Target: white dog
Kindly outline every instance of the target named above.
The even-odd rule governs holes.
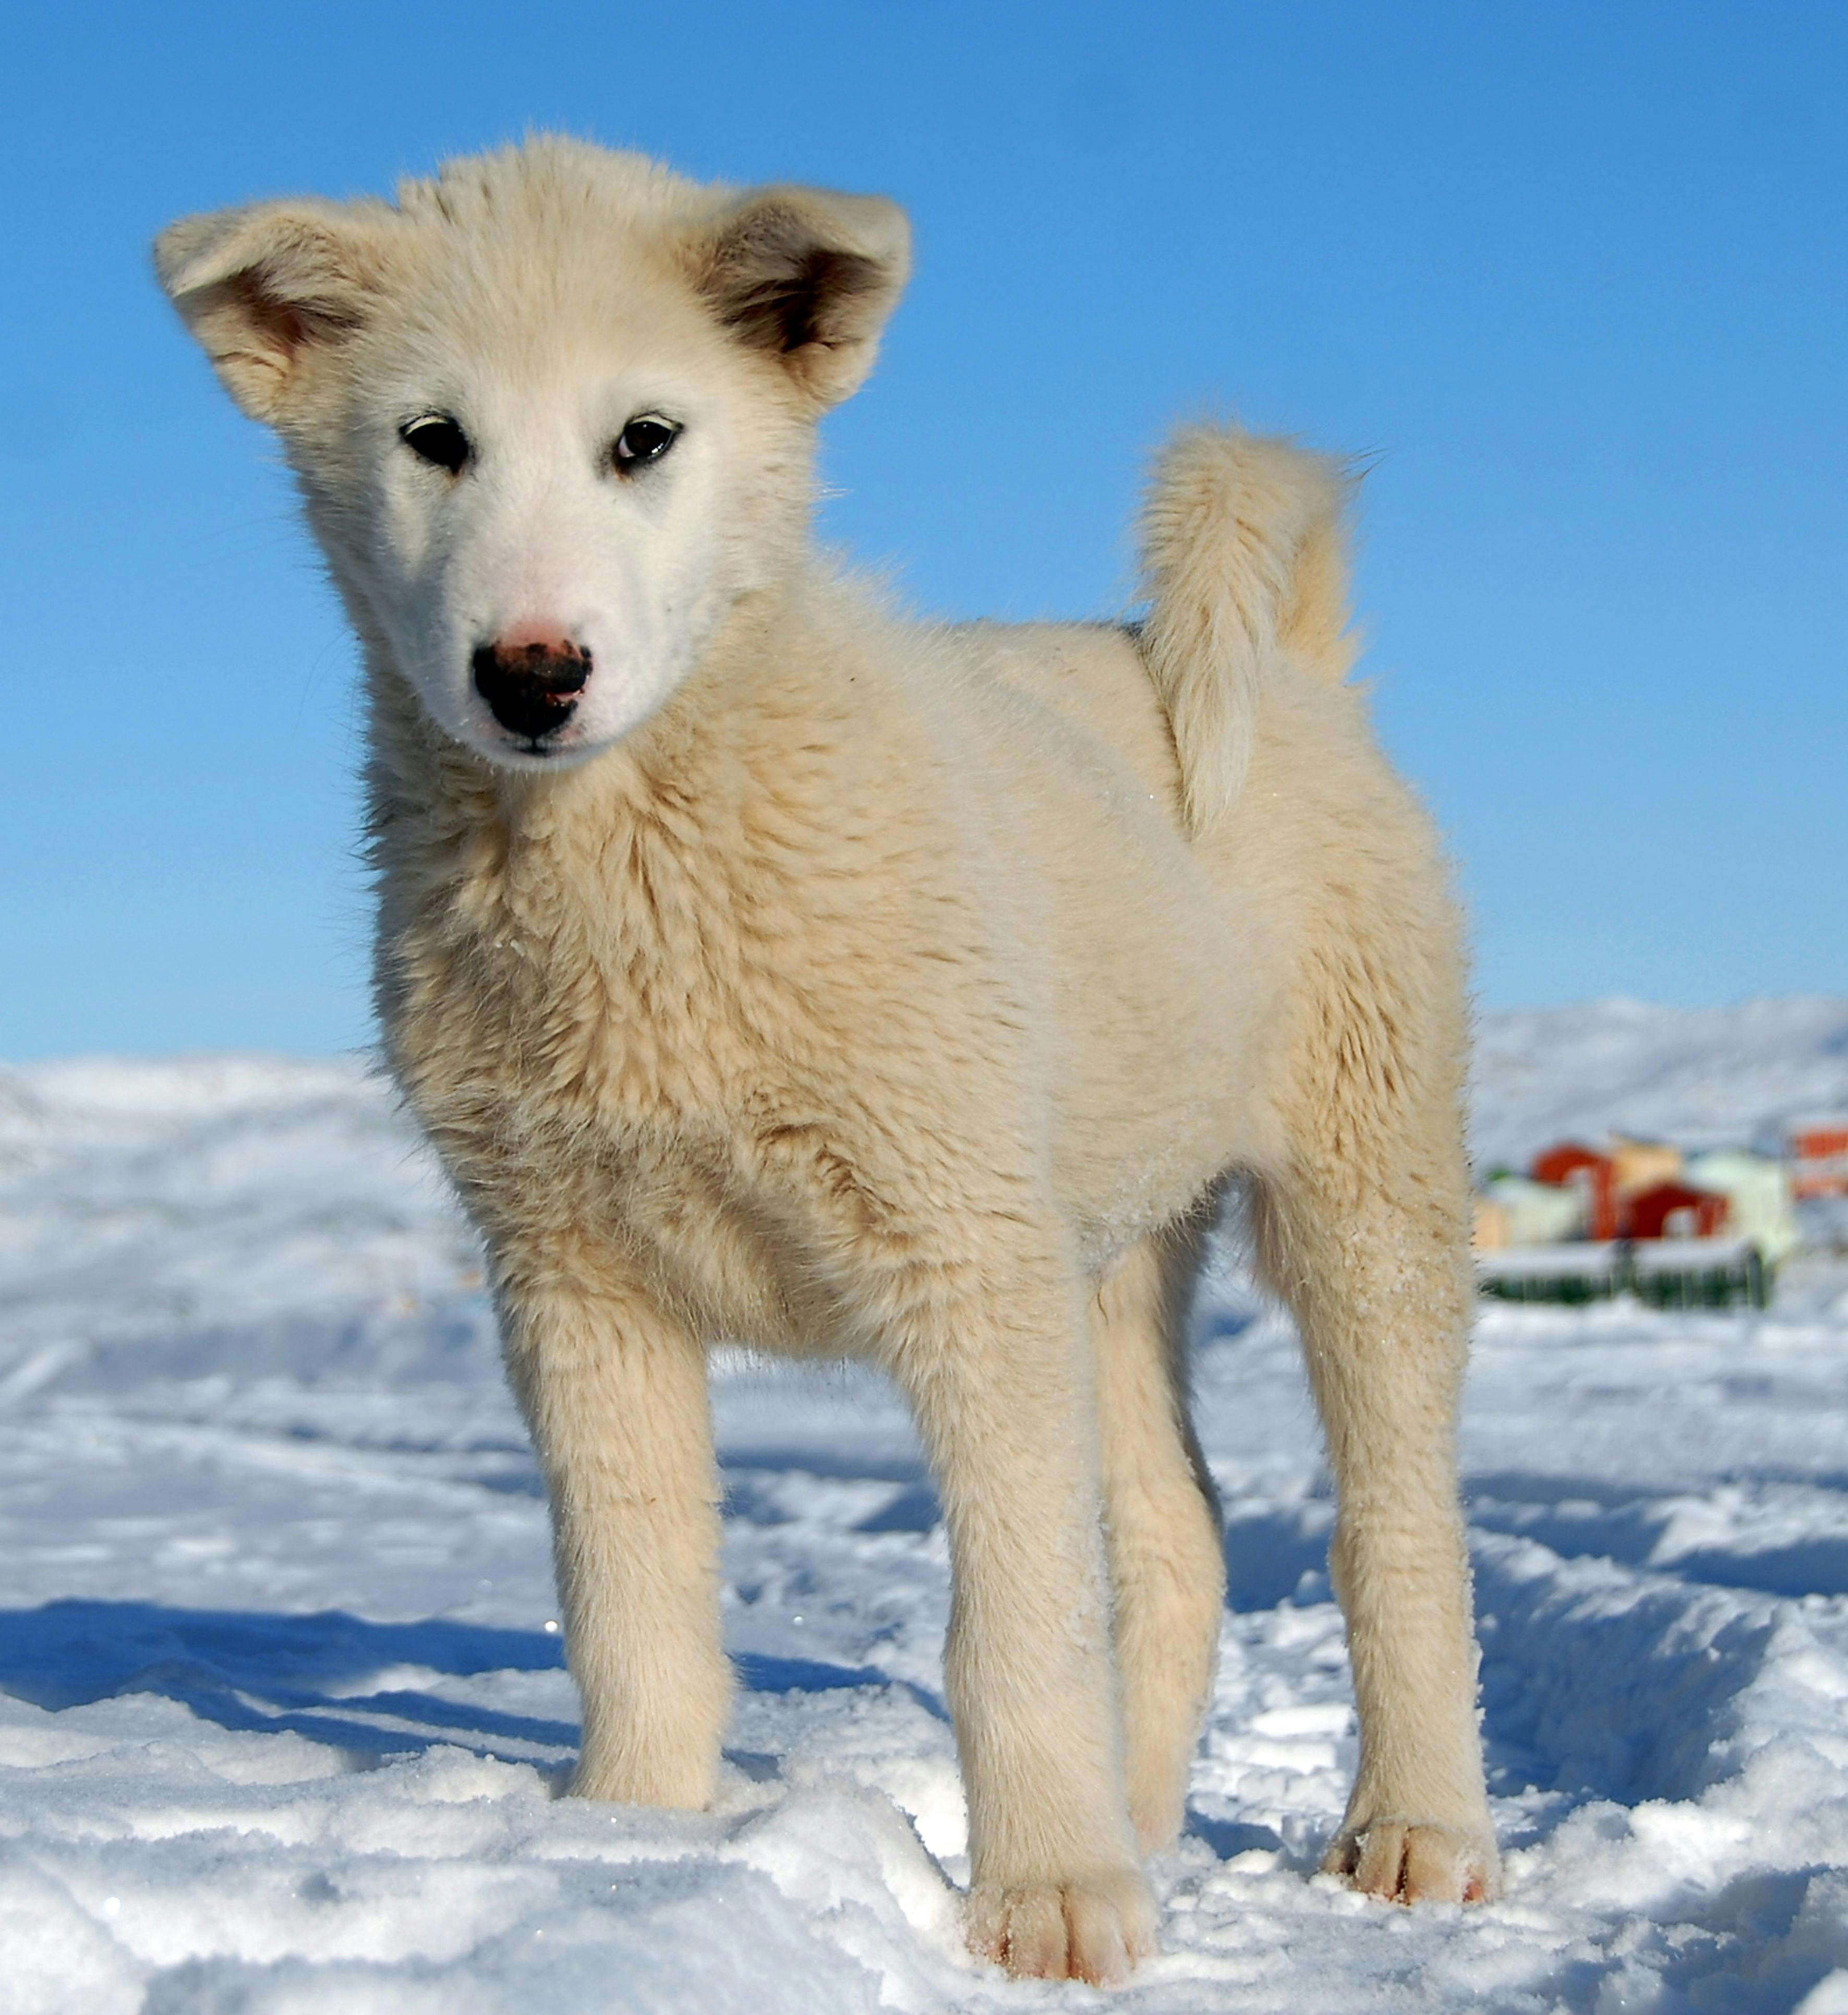
[[[684,1807],[714,1798],[731,1676],[719,1638],[705,1349],[716,1339],[872,1358],[907,1391],[940,1484],[956,1573],[946,1675],[969,1798],[971,1942],[1020,1974],[1118,1981],[1154,1940],[1142,1855],[1175,1836],[1212,1672],[1223,1582],[1220,1524],[1188,1423],[1180,1330],[1202,1231],[1229,1176],[1248,1181],[1261,1264],[1300,1321],[1340,1496],[1332,1573],[1346,1611],[1362,1736],[1358,1782],[1326,1866],[1382,1897],[1480,1897],[1496,1879],[1473,1706],[1475,1662],[1452,1442],[1469,1298],[1459,1097],[1466,1041],[1455,921],[1426,821],[1376,751],[1347,671],[1338,471],[1283,444],[1201,428],[1180,434],[1160,462],[1143,519],[1150,616],[1141,627],[946,627],[902,622],[809,551],[814,424],[863,381],[907,270],[907,227],[891,203],[784,186],[747,193],[691,185],[639,159],[550,139],[450,167],[385,203],[276,202],[181,221],[159,241],[160,277],[237,402],[278,432],[364,653],[371,691],[370,825],[380,888],[377,993],[393,1068],[487,1241],[509,1369],[549,1483],[570,1662],[583,1697],[580,1794]]]

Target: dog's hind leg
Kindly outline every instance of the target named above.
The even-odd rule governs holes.
[[[1167,1844],[1180,1830],[1190,1768],[1214,1678],[1225,1577],[1217,1500],[1187,1418],[1184,1326],[1207,1217],[1202,1212],[1149,1237],[1123,1255],[1102,1283],[1093,1302],[1107,1549],[1114,1594],[1115,1646],[1124,1711],[1125,1777],[1131,1818],[1145,1852]]]
[[[504,1340],[511,1382],[533,1435],[551,1500],[556,1570],[569,1661],[583,1698],[581,1755],[570,1789],[580,1796],[662,1806],[701,1808],[713,1798],[731,1681],[720,1638],[716,1568],[719,1532],[705,1359],[702,1348],[642,1293],[587,1255],[579,1264],[525,1251],[501,1259],[497,1266]]]
[[[1417,928],[1402,917],[1397,962],[1358,940],[1311,972],[1282,1109],[1289,1141],[1284,1162],[1254,1183],[1253,1216],[1262,1269],[1295,1312],[1324,1428],[1338,1503],[1329,1571],[1345,1615],[1360,1724],[1359,1770],[1342,1827],[1323,1865],[1368,1891],[1402,1899],[1466,1900],[1491,1892],[1497,1873],[1475,1715],[1476,1654],[1455,1465],[1455,1413],[1464,1367],[1470,1292],[1466,1239],[1469,1193],[1459,1119],[1463,1025],[1452,957],[1427,940],[1422,976]]]

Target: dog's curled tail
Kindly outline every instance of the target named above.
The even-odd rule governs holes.
[[[1333,681],[1346,675],[1355,652],[1347,627],[1347,562],[1341,519],[1353,478],[1342,464],[1278,440],[1210,425],[1182,429],[1159,454],[1139,520],[1143,590],[1150,605],[1139,645],[1170,722],[1179,761],[1186,824],[1195,836],[1207,832],[1236,799],[1251,760],[1260,688],[1280,657]]]

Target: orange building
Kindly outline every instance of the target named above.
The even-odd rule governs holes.
[[[1682,1150],[1670,1144],[1614,1133],[1610,1137],[1609,1155],[1613,1163],[1615,1187],[1620,1199],[1627,1198],[1664,1183],[1678,1182],[1685,1173]]]

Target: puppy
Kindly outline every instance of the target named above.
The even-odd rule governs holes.
[[[1203,1233],[1228,1180],[1247,1183],[1262,1270],[1299,1321],[1339,1494],[1332,1576],[1346,1612],[1362,1733],[1358,1781],[1326,1866],[1382,1897],[1480,1897],[1496,1878],[1473,1704],[1476,1664],[1452,1446],[1470,1295],[1459,1100],[1466,1041],[1457,925],[1426,821],[1376,750],[1347,672],[1340,470],[1282,443],[1203,427],[1179,433],[1158,462],[1141,520],[1148,614],[1140,626],[946,627],[906,623],[809,550],[815,425],[863,380],[907,270],[904,217],[878,198],[698,186],[636,157],[551,138],[450,166],[385,202],[269,202],[176,223],[157,242],[160,278],[239,406],[277,431],[363,651],[370,703],[369,824],[379,894],[375,990],[391,1065],[486,1239],[509,1371],[547,1481],[570,1663],[583,1697],[580,1795],[693,1808],[714,1797],[731,1677],[719,1633],[716,1498],[705,1354],[715,1341],[870,1358],[907,1392],[942,1490],[955,1573],[946,1674],[970,1808],[971,1944],[1017,1974],[1120,1981],[1154,1939],[1143,1856],[1175,1835],[1213,1669],[1224,1579],[1217,1510],[1188,1420],[1181,1331]]]

